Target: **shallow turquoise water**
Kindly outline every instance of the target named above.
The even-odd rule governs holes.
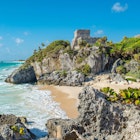
[[[56,117],[57,118],[66,118],[65,112],[62,111],[57,103],[53,101],[51,96],[50,95],[50,91],[44,91],[38,90],[38,88],[39,87],[28,84],[23,84],[17,85],[11,84],[4,82],[5,78],[21,65],[21,63],[15,62],[0,62],[0,114],[14,114],[18,116],[24,116],[28,118],[26,119],[30,122],[27,127],[34,133],[39,137],[45,136],[47,134],[46,132],[45,123],[46,123],[48,119]]]

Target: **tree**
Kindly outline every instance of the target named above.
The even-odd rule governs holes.
[[[46,45],[43,43],[41,43],[41,46],[44,47]]]

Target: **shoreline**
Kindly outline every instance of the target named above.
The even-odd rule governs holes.
[[[77,108],[79,103],[78,96],[83,87],[78,87],[62,86],[46,85],[39,85],[39,90],[47,90],[51,91],[51,95],[54,101],[55,101],[60,104],[60,108],[64,111],[65,111],[67,116],[72,119],[76,119],[77,118],[79,114],[78,112],[78,108]]]
[[[38,85],[40,90],[47,90],[51,91],[51,95],[54,101],[55,101],[60,104],[60,108],[64,111],[65,111],[67,116],[72,119],[73,119],[77,118],[79,114],[77,106],[78,108],[79,101],[78,96],[79,94],[86,85],[91,86],[94,88],[99,90],[104,87],[108,87],[112,88],[118,93],[120,89],[127,89],[129,87],[136,88],[140,88],[140,83],[137,83],[133,82],[129,84],[115,83],[114,82],[110,83],[108,79],[107,81],[107,74],[104,74],[99,76],[101,80],[99,81],[97,80],[93,80],[89,82],[87,82],[81,87],[62,86],[50,85]],[[98,77],[97,78],[98,80]]]

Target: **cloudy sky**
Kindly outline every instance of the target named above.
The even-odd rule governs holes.
[[[0,3],[0,60],[10,60],[25,59],[32,54],[34,49],[37,49],[42,42],[46,44],[50,43],[54,40],[62,39],[71,41],[73,37],[74,30],[79,29],[91,29],[91,36],[107,36],[109,40],[111,40],[114,42],[118,42],[125,36],[131,37],[140,34],[140,10],[139,6],[140,4],[140,0],[1,0]]]

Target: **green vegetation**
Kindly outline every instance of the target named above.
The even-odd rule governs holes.
[[[91,70],[90,66],[87,64],[84,65],[79,68],[77,68],[77,71],[82,73],[87,76],[90,74]]]
[[[68,48],[70,45],[69,41],[68,41],[59,40],[55,41],[50,44],[45,48],[41,49],[40,46],[38,51],[35,50],[33,55],[28,59],[27,58],[26,63],[34,62],[36,61],[40,62],[42,61],[44,57],[49,56],[57,56],[57,54],[58,54],[60,50],[64,50]],[[44,42],[42,45],[43,46],[45,46]]]
[[[114,44],[114,48],[113,46],[110,53],[113,55],[117,55],[116,54],[121,56],[123,58],[128,60],[129,59],[134,58],[135,54],[136,54],[140,53],[140,38],[130,38],[124,37],[124,39],[119,43]]]
[[[132,66],[131,65],[131,69],[128,69],[130,61],[133,59],[137,62],[140,63],[140,38],[130,38],[124,37],[122,41],[118,43],[113,43],[112,41],[108,41],[106,36],[104,36],[96,41],[95,46],[99,46],[99,51],[98,49],[95,53],[101,54],[105,54],[108,57],[112,57],[112,60],[117,60],[115,59],[121,58],[123,62],[124,63],[116,68],[116,72],[121,74],[130,76],[135,79],[140,79],[140,67],[133,72],[132,70]],[[80,48],[79,50],[75,50],[71,49],[70,42],[68,41],[58,40],[51,43],[50,43],[46,48],[44,43],[41,43],[40,48],[39,46],[38,50],[34,50],[34,54],[28,59],[27,59],[25,64],[21,67],[24,68],[24,69],[29,67],[27,66],[29,65],[33,62],[42,62],[42,60],[46,57],[50,57],[57,60],[58,62],[58,59],[60,52],[63,53],[68,53],[71,59],[75,58],[74,60],[78,66],[77,65],[78,69],[77,70],[87,75],[91,72],[91,68],[89,66],[85,65],[85,61],[87,57],[91,54],[91,47],[93,47],[84,40],[78,40],[78,45],[79,43]],[[127,68],[126,66],[127,64]]]
[[[104,52],[110,54],[108,55],[113,56],[119,58],[119,57],[126,60],[129,60],[133,58],[136,60],[140,60],[140,38],[130,38],[124,37],[122,41],[118,43],[114,43],[111,41],[107,41],[107,37],[105,35],[105,37],[98,39],[94,45],[99,46],[101,48],[110,47],[110,49],[109,50],[105,50]]]
[[[137,88],[131,88],[129,87],[128,89],[120,90],[118,95],[114,90],[115,89],[111,89],[110,87],[105,87],[100,90],[100,91],[106,94],[107,96],[107,100],[115,102],[113,101],[121,101],[121,103],[128,104],[140,105],[140,87],[139,89]]]
[[[107,96],[107,100],[112,101],[113,102],[118,100],[119,99],[117,93],[113,90],[115,89],[111,89],[110,87],[105,87],[100,90],[100,91],[106,94]]]
[[[67,76],[67,72],[68,71],[64,70],[59,72],[61,77],[66,77]]]
[[[77,57],[76,62],[79,64],[83,62],[86,58],[87,57]]]
[[[131,81],[135,82],[138,81],[134,78],[124,78],[128,81]]]
[[[134,79],[140,79],[140,70],[139,70],[135,72],[128,71],[130,72],[126,73],[126,76],[129,76],[133,78]]]
[[[103,53],[107,54],[108,56],[116,58],[116,59],[121,58],[123,62],[123,64],[117,67],[116,70],[117,73],[126,75],[127,76],[131,76],[133,80],[134,79],[140,79],[140,43],[140,38],[130,38],[124,37],[122,41],[118,43],[114,43],[114,45],[112,41],[109,42],[108,43],[106,39],[106,44],[104,41],[104,45],[105,43],[107,47],[103,47],[102,41],[98,40],[96,41],[101,43],[99,47],[100,48],[100,52]],[[136,65],[139,65],[139,66],[134,66],[133,68],[132,64],[129,64],[132,59],[136,60],[135,61],[134,63],[136,63],[138,62],[139,64]],[[130,67],[132,68],[127,68]],[[109,46],[111,47],[108,47]]]
[[[15,125],[14,125],[10,127],[12,128],[11,129],[16,133],[20,133],[18,134],[23,135],[25,134],[24,129],[23,127],[19,127]]]

